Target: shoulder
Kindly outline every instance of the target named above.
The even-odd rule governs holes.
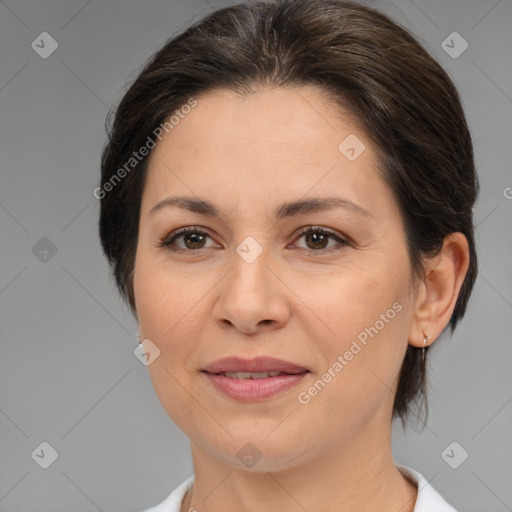
[[[174,489],[164,501],[155,506],[150,508],[141,512],[179,512],[181,505],[183,499],[187,491],[192,485],[194,480],[194,476],[191,476],[181,483],[178,487]]]
[[[396,465],[397,469],[417,486],[418,492],[414,512],[431,512],[434,510],[437,512],[458,512],[447,502],[441,496],[430,484],[423,475],[411,468],[401,465]]]

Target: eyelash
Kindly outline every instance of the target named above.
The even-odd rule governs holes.
[[[345,247],[350,245],[349,241],[340,237],[336,233],[319,226],[307,226],[299,229],[297,233],[297,239],[305,235],[314,233],[324,235],[334,239],[339,243],[339,247],[332,247],[328,249],[309,249],[309,254],[314,253],[322,253],[324,254],[334,252],[340,250]],[[209,234],[198,227],[192,226],[180,229],[157,243],[157,247],[176,252],[198,252],[205,248],[195,249],[185,249],[173,246],[175,240],[181,236],[191,233],[198,234],[202,236],[209,236]],[[304,248],[299,248],[303,250],[308,250]]]

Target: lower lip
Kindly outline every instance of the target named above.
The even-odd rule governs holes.
[[[216,388],[229,397],[238,400],[247,402],[264,400],[296,386],[309,372],[302,373],[293,375],[289,374],[259,379],[235,379],[220,375],[212,374],[205,372],[206,375]]]

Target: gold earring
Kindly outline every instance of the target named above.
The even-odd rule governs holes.
[[[429,341],[429,336],[428,336],[424,334],[424,342],[422,350],[422,364],[424,364],[425,360],[425,348],[427,344]]]

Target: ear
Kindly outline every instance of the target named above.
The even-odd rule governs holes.
[[[428,345],[438,338],[442,331],[448,324],[456,304],[459,293],[469,266],[469,251],[466,237],[462,233],[456,232],[446,236],[441,249],[439,253],[425,261],[425,277],[418,289],[409,337],[409,344],[422,348],[425,335],[429,337]]]

